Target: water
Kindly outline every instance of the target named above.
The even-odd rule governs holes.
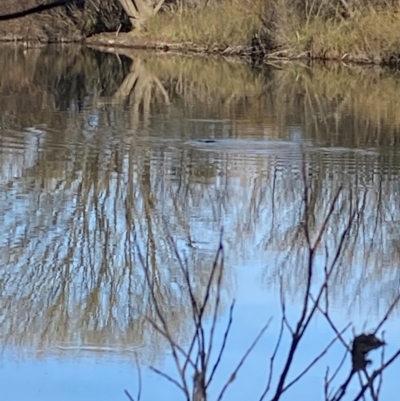
[[[226,400],[258,400],[266,382],[271,353],[279,332],[281,286],[285,297],[288,317],[292,327],[299,317],[307,279],[306,269],[307,248],[303,227],[302,203],[304,194],[303,170],[309,183],[309,232],[315,240],[336,194],[341,191],[316,257],[313,292],[323,276],[326,253],[331,263],[353,210],[358,210],[329,286],[329,315],[340,330],[350,323],[357,333],[374,328],[399,293],[399,126],[398,108],[400,85],[397,75],[379,70],[367,70],[334,65],[309,67],[298,65],[261,71],[219,60],[142,53],[108,54],[71,47],[53,47],[29,51],[3,46],[0,55],[0,188],[0,343],[2,348],[0,370],[2,392],[8,400],[126,400],[125,388],[136,398],[139,365],[142,379],[142,400],[181,400],[174,386],[148,370],[150,365],[174,375],[174,365],[168,344],[145,318],[158,319],[139,256],[140,252],[157,280],[155,295],[175,341],[187,346],[193,330],[190,302],[171,239],[182,257],[186,257],[197,297],[204,294],[223,226],[225,266],[215,344],[221,344],[232,299],[236,299],[231,336],[209,397],[214,399],[245,351],[270,316],[272,323],[226,394]],[[339,342],[306,376],[286,392],[282,400],[323,400],[324,375],[328,364],[332,370],[345,349]],[[316,314],[297,352],[289,382],[335,337],[324,316]],[[399,345],[399,310],[396,306],[384,326],[387,356]],[[395,398],[398,363],[387,369],[381,399]],[[286,333],[277,356],[272,388],[276,386],[290,340]],[[358,391],[356,380],[348,390],[348,400]],[[210,329],[212,313],[207,309],[205,326]],[[379,352],[374,352],[372,368],[379,365]],[[347,376],[351,364],[347,359],[341,377]],[[211,290],[211,301],[217,299],[215,282]],[[353,336],[349,329],[343,336],[349,342]]]

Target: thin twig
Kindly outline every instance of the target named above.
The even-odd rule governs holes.
[[[336,392],[333,397],[330,401],[338,401],[342,399],[346,392],[347,388],[351,381],[355,373],[354,369],[351,369],[346,380],[344,382]]]
[[[325,372],[324,379],[324,397],[325,401],[328,401],[329,393],[329,367],[327,367]]]
[[[337,328],[334,324],[330,317],[328,313],[321,308],[319,304],[317,308],[323,316],[324,316],[328,323],[339,339],[340,341],[343,345],[346,348],[347,352],[351,352],[351,350],[350,346],[346,343],[341,334]],[[311,297],[314,302],[316,302],[312,296]]]
[[[229,315],[229,319],[227,327],[225,331],[221,348],[215,363],[213,367],[209,378],[207,382],[206,387],[208,387],[212,381],[214,375],[220,363],[227,341],[232,323],[233,319],[233,311],[235,303],[235,301],[233,301],[230,308]]]
[[[222,281],[224,266],[223,264],[224,260],[223,247],[221,250],[221,263],[219,271],[219,275],[217,281],[217,293],[214,310],[212,322],[210,332],[210,338],[209,343],[206,360],[206,365],[208,365],[211,356],[213,345],[215,331],[219,308],[221,295],[221,289]],[[231,319],[230,322],[231,324]]]
[[[173,378],[169,375],[165,373],[154,367],[150,366],[150,369],[156,373],[169,381],[179,388],[183,393],[185,393],[185,389],[177,380]]]
[[[269,370],[268,378],[266,386],[263,392],[260,397],[259,401],[262,401],[270,390],[273,375],[275,358],[279,349],[283,335],[284,327],[286,326],[293,336],[293,331],[287,321],[286,316],[286,309],[282,281],[282,277],[280,274],[280,294],[281,308],[282,314],[280,327],[278,337],[276,342],[275,347],[270,359]]]
[[[328,385],[330,385],[341,369],[345,361],[349,351],[346,349],[342,358],[340,362],[337,367],[337,368],[333,374],[330,378],[328,382]]]
[[[335,336],[328,344],[313,360],[300,374],[284,387],[282,391],[284,392],[285,391],[294,384],[300,379],[318,362],[329,350],[333,345],[339,338],[339,336]],[[340,337],[351,325],[350,322],[340,333]]]
[[[235,379],[238,372],[247,358],[248,356],[254,348],[264,333],[268,328],[272,319],[271,317],[261,330],[253,342],[247,350],[230,376],[230,377],[223,387],[218,398],[217,397],[217,401],[221,401],[222,398],[225,392],[229,386]]]
[[[383,375],[379,375],[379,379],[377,389],[377,397],[379,398],[381,391],[383,383]],[[385,355],[385,346],[381,347],[381,365],[384,363]],[[382,336],[382,341],[385,342],[385,334],[383,331]]]
[[[330,267],[327,273],[328,277],[327,276],[328,281],[338,261],[342,251],[345,244],[345,241],[354,221],[356,214],[355,210],[350,217],[349,221],[340,238],[339,243],[336,249],[335,255]],[[304,324],[303,329],[301,335],[304,333],[310,322],[314,314],[318,307],[321,298],[325,290],[325,282],[321,287],[316,299],[315,297],[314,305],[308,316],[307,320]]]
[[[152,325],[154,329],[158,332],[171,343],[172,343],[174,347],[178,350],[193,368],[195,368],[195,365],[188,354],[187,354],[185,350],[170,337],[170,335],[163,331],[152,319],[148,318],[146,318],[146,322],[147,321]]]
[[[134,399],[126,389],[125,388],[124,392],[126,396],[127,396],[130,401],[135,401]]]
[[[221,264],[221,268],[223,268],[223,248],[222,241],[223,229],[221,229],[219,245],[207,284],[203,301],[199,306],[193,294],[192,284],[190,278],[188,266],[183,262],[175,242],[169,232],[167,227],[167,223],[164,219],[164,221],[168,234],[168,238],[172,246],[188,288],[189,295],[191,300],[193,317],[195,327],[195,331],[189,347],[188,355],[190,355],[197,340],[199,350],[197,356],[201,361],[203,371],[206,371],[205,348],[205,341],[204,330],[202,322],[203,317],[209,298],[212,283],[217,269],[220,256],[222,257]],[[183,372],[186,372],[187,364],[187,360],[183,366]],[[195,363],[196,367],[197,363]]]
[[[317,238],[313,244],[313,248],[316,249],[319,245],[320,242],[326,230],[328,222],[332,216],[336,206],[337,202],[342,191],[342,186],[341,188],[340,186],[335,195],[328,212],[320,229]]]
[[[307,281],[304,299],[301,314],[295,329],[283,369],[276,388],[272,401],[277,401],[282,395],[288,373],[293,361],[296,350],[311,320],[315,313],[321,297],[325,290],[325,282],[322,286],[310,312],[308,311],[308,307],[311,291],[311,286],[313,274],[315,249],[311,244],[309,229],[309,186],[306,171],[306,164],[303,160],[302,170],[304,186],[303,200],[304,204],[304,221],[303,228],[308,247],[307,276]],[[351,218],[342,236],[333,261],[329,270],[327,280],[334,269],[337,260],[340,254],[348,231],[352,223],[353,219]],[[325,220],[327,222],[336,208],[331,207]],[[339,195],[334,196],[334,204],[335,206]],[[320,240],[318,235],[316,243],[317,246]]]
[[[374,335],[380,330],[383,325],[387,320],[393,310],[400,300],[400,295],[399,293],[391,304],[383,318],[381,320],[377,327],[375,329],[373,333]]]
[[[367,383],[363,385],[356,397],[352,400],[355,401],[359,401],[369,387],[372,382],[380,375],[382,374],[384,370],[396,360],[400,355],[400,349],[393,354],[391,358],[384,363],[380,368],[375,370]]]
[[[182,386],[176,382],[184,393],[187,399],[189,399],[189,391],[184,370],[182,369],[179,357],[177,353],[177,349],[168,328],[165,318],[162,313],[160,309],[158,301],[155,295],[153,286],[154,280],[151,280],[149,273],[148,262],[145,262],[137,240],[136,239],[136,231],[135,233],[135,242],[139,260],[144,270],[147,284],[149,288],[151,296],[155,309],[157,316],[160,320],[162,324],[163,330],[165,334],[164,337],[168,340],[172,353],[174,361],[182,382]]]

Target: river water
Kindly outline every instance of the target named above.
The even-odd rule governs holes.
[[[281,298],[285,303],[288,323],[293,329],[301,313],[307,281],[308,248],[304,225],[314,243],[333,204],[335,204],[314,257],[311,291],[315,295],[338,250],[338,257],[329,280],[329,292],[322,305],[328,303],[329,316],[339,330],[352,325],[342,336],[349,344],[355,334],[374,330],[400,292],[400,173],[400,79],[394,73],[337,64],[309,66],[295,64],[257,69],[224,60],[125,51],[117,55],[69,46],[26,50],[11,46],[0,47],[0,323],[0,366],[1,400],[81,401],[126,400],[125,389],[135,398],[141,381],[141,400],[164,401],[185,399],[171,383],[151,371],[150,365],[177,378],[170,346],[147,319],[158,322],[154,298],[175,342],[187,348],[194,330],[190,299],[177,255],[186,263],[197,300],[205,294],[222,231],[224,258],[213,358],[222,342],[232,300],[236,300],[231,331],[222,360],[208,393],[214,399],[261,328],[272,317],[270,325],[229,388],[224,400],[258,400],[265,387],[281,320]],[[346,350],[338,340],[313,368],[283,394],[281,400],[324,400],[324,378],[328,365],[332,373]],[[325,316],[317,310],[295,354],[287,383],[297,376],[336,337]],[[385,359],[400,347],[400,308],[396,306],[378,334],[385,330]],[[271,399],[287,357],[290,335],[287,327],[275,360],[271,388],[265,399]],[[387,369],[381,391],[381,400],[394,400],[398,393],[398,361]],[[352,367],[348,356],[333,384],[336,389]],[[353,380],[344,399],[352,400],[360,387],[357,380]],[[212,307],[205,309],[204,326],[208,334],[212,323]],[[218,292],[215,279],[210,287],[210,305],[215,304]],[[373,351],[370,372],[380,365],[380,351]],[[151,272],[154,286],[151,292],[144,272]],[[305,184],[308,188],[307,215],[304,211]]]

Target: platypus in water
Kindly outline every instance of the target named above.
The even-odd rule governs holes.
[[[211,139],[201,139],[197,141],[199,142],[208,144],[209,143],[215,143],[218,141]]]

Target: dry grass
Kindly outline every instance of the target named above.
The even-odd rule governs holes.
[[[149,21],[144,35],[148,40],[156,42],[177,43],[187,42],[199,45],[238,46],[249,45],[255,34],[259,34],[267,53],[283,50],[285,56],[307,55],[312,58],[343,59],[355,61],[379,63],[389,60],[393,55],[397,59],[400,47],[400,32],[397,28],[400,24],[400,5],[382,0],[368,0],[360,1],[351,9],[345,9],[340,1],[328,2],[324,0],[307,1],[303,0],[225,0],[216,2],[210,2],[210,6],[185,7],[176,11],[163,11]]]
[[[302,55],[317,59],[340,59],[372,63],[398,63],[400,51],[400,2],[388,0],[360,0],[356,2],[347,2],[343,0],[194,0],[177,1],[172,0],[167,2],[164,10],[148,21],[144,30],[129,40],[134,45],[143,40],[149,45],[154,43],[180,44],[184,43],[199,46],[216,47],[218,52],[226,47],[234,48],[249,46],[256,33],[260,38],[266,53],[289,57]],[[82,9],[78,7],[65,7],[39,14],[3,23],[0,28],[0,40],[37,40],[41,42],[78,40],[100,32],[115,31],[122,22],[122,31],[129,29],[126,17],[117,1],[105,0],[89,0]],[[19,8],[14,8],[13,0],[5,0],[0,6],[0,14],[38,4],[38,0],[23,0]],[[193,51],[200,48],[192,46]]]
[[[194,0],[189,2],[167,2],[166,9],[148,21],[145,31],[140,33],[147,41],[154,43],[191,43],[202,46],[232,47],[249,45],[256,34],[259,35],[267,53],[284,50],[279,55],[290,56],[306,55],[313,58],[338,59],[378,63],[386,62],[397,63],[399,58],[400,34],[398,27],[400,23],[400,3],[387,0],[360,0],[347,8],[345,1],[309,0],[214,0],[207,1]],[[127,22],[118,2],[92,0],[82,9],[75,7],[63,7],[39,15],[6,22],[0,27],[0,39],[12,40],[63,41],[77,40],[95,33],[115,30],[122,23],[123,30],[127,29]],[[38,4],[38,0],[24,0],[16,9],[12,0],[6,0],[0,7],[0,14],[27,8]]]
[[[264,0],[223,0],[225,1],[210,4],[208,7],[200,9],[196,8],[187,8],[173,13],[165,12],[161,12],[148,22],[146,35],[156,41],[173,42],[190,42],[203,45],[215,45],[213,44],[232,46],[248,44],[254,34],[260,31],[262,27],[262,21],[260,17],[263,13],[265,5]]]
[[[398,28],[400,21],[400,5],[396,3],[387,3],[377,0],[365,0],[357,3],[357,8],[351,9],[351,15],[346,14],[340,2],[327,2],[323,0],[316,0],[309,2],[302,0],[266,0],[270,5],[266,7],[265,22],[266,34],[282,49],[286,50],[288,55],[297,55],[307,52],[312,58],[339,59],[379,63],[394,55],[398,57],[400,46],[400,32]]]
[[[340,59],[345,58],[368,62],[379,62],[384,59],[393,54],[398,54],[400,47],[400,31],[397,29],[400,24],[400,15],[397,8],[393,8],[379,12],[369,7],[363,14],[352,19],[340,21],[340,22],[334,20],[326,21],[320,18],[316,18],[308,24],[303,26],[296,37],[292,36],[293,46],[299,47],[299,51],[304,51],[311,50],[315,57]],[[309,43],[310,48],[306,48]]]

